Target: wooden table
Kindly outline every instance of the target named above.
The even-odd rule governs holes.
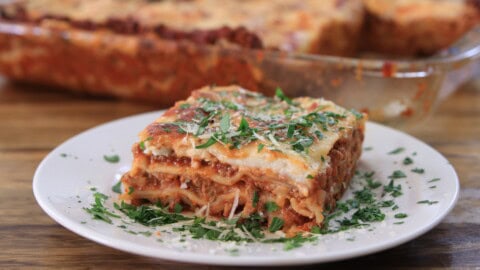
[[[218,269],[213,267],[180,264],[132,255],[99,245],[74,234],[56,223],[43,212],[35,202],[32,192],[32,179],[35,169],[44,156],[64,140],[84,130],[114,119],[156,109],[152,106],[107,99],[98,99],[80,96],[40,87],[13,85],[0,79],[0,268],[44,268],[48,269],[63,268],[123,268],[190,269]],[[377,254],[326,265],[337,267],[382,267],[391,266],[411,268],[480,267],[480,80],[465,85],[448,100],[441,105],[435,115],[425,124],[413,131],[413,135],[427,142],[447,157],[455,167],[461,180],[461,197],[456,207],[440,225],[424,235],[403,245]],[[318,268],[318,265],[304,268]]]

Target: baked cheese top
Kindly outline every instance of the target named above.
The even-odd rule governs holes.
[[[363,8],[361,0],[351,0],[347,1],[337,0],[307,0],[303,1],[293,0],[272,1],[268,0],[243,0],[239,1],[227,0],[194,0],[184,1],[170,0],[156,1],[124,0],[17,0],[25,5],[27,13],[34,19],[47,15],[63,16],[80,21],[86,20],[101,24],[111,18],[122,19],[133,19],[143,26],[154,26],[162,24],[177,30],[188,31],[217,29],[224,26],[235,27],[244,27],[258,35],[265,46],[290,51],[309,51],[311,46],[322,33],[322,29],[333,23],[360,23],[363,13]]]
[[[353,129],[363,128],[365,117],[360,113],[342,108],[327,100],[305,97],[290,99],[278,88],[275,97],[266,97],[261,94],[245,90],[238,86],[206,87],[196,91],[187,100],[178,102],[162,116],[140,133],[140,147],[147,155],[189,157],[195,160],[216,160],[243,169],[255,168],[270,172],[290,182],[297,183],[305,182],[317,175],[323,173],[329,165],[329,152],[337,141]]]

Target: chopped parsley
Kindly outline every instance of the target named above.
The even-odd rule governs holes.
[[[191,107],[191,104],[187,103],[184,103],[180,105],[179,108],[182,109],[187,109]]]
[[[420,168],[415,168],[411,170],[413,172],[418,174],[422,174],[426,171],[424,169]]]
[[[282,89],[277,87],[276,89],[275,96],[279,98],[281,101],[285,101],[287,104],[291,105],[293,104],[292,100],[285,95],[282,90]]]
[[[220,128],[223,133],[225,133],[229,131],[230,127],[230,114],[227,113],[223,115],[220,121]]]
[[[266,211],[270,213],[273,212],[274,212],[280,209],[278,205],[275,202],[271,201],[267,201],[264,206]]]
[[[384,215],[379,208],[371,206],[367,206],[367,207],[359,209],[353,214],[352,219],[355,223],[359,220],[363,221],[364,222],[383,221],[385,217],[385,213]]]
[[[131,185],[129,188],[128,195],[132,194],[134,191],[134,189]]]
[[[216,143],[217,141],[214,137],[214,135],[208,139],[204,144],[198,145],[194,148],[198,149],[202,149],[207,148]]]
[[[366,172],[361,175],[360,178],[364,179],[366,181],[368,188],[373,189],[375,189],[381,186],[382,185],[381,182],[377,181],[375,181],[373,177],[375,173],[373,171],[371,172]]]
[[[396,203],[392,200],[387,200],[389,201],[381,201],[379,204],[380,207],[390,207],[394,205]]]
[[[117,215],[107,209],[104,205],[105,200],[109,197],[99,192],[96,192],[93,194],[94,198],[94,203],[90,205],[92,206],[89,208],[83,208],[86,212],[92,215],[94,219],[96,219],[104,221],[110,224],[112,224],[112,217],[115,218],[119,218],[121,217]]]
[[[279,230],[283,227],[284,223],[284,220],[280,218],[274,216],[268,229],[268,230],[273,233]]]
[[[391,207],[398,208],[393,200],[380,200],[374,191],[383,184],[373,180],[374,172],[364,172],[356,171],[355,176],[353,181],[358,181],[364,187],[353,192],[353,199],[348,199],[344,202],[337,202],[337,207],[332,213],[324,212],[324,222],[322,227],[314,226],[310,229],[312,234],[326,234],[335,233],[355,228],[365,227],[369,226],[373,223],[383,221],[386,216],[382,209]],[[383,196],[388,193],[395,197],[402,195],[400,185],[395,185],[392,178],[389,184],[384,186]]]
[[[178,203],[177,202],[174,206],[174,212],[177,213],[181,213],[183,209],[182,205]]]
[[[318,130],[317,129],[314,133],[319,140],[322,140],[324,137],[322,132]]]
[[[121,187],[121,183],[122,185],[121,181],[119,181],[113,186],[112,187],[112,191],[116,193],[121,194],[122,192]]]
[[[405,165],[408,165],[413,164],[413,159],[412,159],[409,157],[405,157],[403,161],[404,166]]]
[[[185,224],[175,228],[173,230],[177,232],[189,232],[193,239],[205,239],[219,241],[251,242],[272,243],[284,243],[284,250],[290,250],[302,246],[302,243],[314,241],[318,238],[311,236],[304,236],[298,233],[295,237],[289,238],[282,237],[278,238],[270,238],[266,239],[262,229],[266,222],[266,219],[258,214],[253,214],[247,218],[234,219],[230,220],[213,221],[207,221],[206,218],[196,217],[193,220],[192,224]],[[274,216],[267,231],[275,232],[279,230],[283,227],[284,223],[283,219]]]
[[[250,129],[248,121],[243,117],[242,116],[242,120],[241,118],[240,124],[237,131],[243,132],[245,133],[249,131]]]
[[[316,234],[320,234],[322,232],[320,227],[316,225],[315,225],[311,227],[311,231],[309,232]]]
[[[148,237],[152,235],[152,233],[148,231],[138,231],[138,232],[130,230],[125,230],[125,232],[135,235],[142,235]]]
[[[117,155],[113,155],[107,156],[109,155],[104,155],[103,157],[105,161],[109,162],[110,163],[118,163],[120,161],[120,157]]]
[[[152,137],[149,137],[139,143],[139,146],[142,151],[144,151],[146,149],[145,144],[145,142],[149,141],[153,139]]]
[[[354,192],[354,196],[356,200],[360,203],[370,204],[374,202],[374,196],[370,189],[366,188],[362,189],[364,190],[356,191]]]
[[[257,207],[257,205],[259,201],[259,194],[257,190],[255,190],[253,194],[252,201],[252,205],[253,207]]]
[[[182,241],[186,241],[185,237],[187,232],[193,239],[206,239],[220,241],[275,243],[283,243],[285,251],[296,248],[307,242],[315,241],[317,238],[311,235],[299,234],[291,238],[271,238],[265,236],[265,229],[268,219],[262,215],[255,213],[246,218],[242,217],[231,219],[211,220],[201,217],[188,217],[181,214],[183,207],[177,202],[170,211],[159,202],[155,205],[148,206],[144,205],[138,206],[131,205],[122,201],[121,203],[114,203],[114,207],[131,219],[146,226],[153,227],[176,223],[182,221],[181,225],[173,227],[174,231],[182,233]],[[344,202],[337,202],[337,208],[331,213],[324,213],[324,226],[311,226],[311,234],[321,234],[334,233],[354,228],[370,226],[371,223],[383,221],[386,216],[381,209],[393,206],[392,210],[399,209],[393,200],[380,200],[374,191],[381,183],[373,180],[374,172],[356,172],[355,175],[364,188],[353,191],[353,198],[349,199]],[[91,208],[84,208],[88,212],[96,218],[112,224],[112,217],[118,218],[119,216],[105,208],[103,204],[108,197],[98,192],[95,195],[95,202]],[[283,229],[285,222],[281,217],[272,217],[266,230],[273,233]],[[383,194],[388,193],[395,197],[401,195],[401,186],[393,184],[395,179],[391,179],[389,184],[384,187]],[[265,211],[272,213],[281,209],[274,201],[267,201],[264,205]],[[258,191],[254,189],[252,199],[252,206],[256,208],[260,200]],[[134,234],[151,235],[149,231],[142,232],[127,230],[126,225],[120,225],[126,232]],[[408,216],[403,213],[397,213],[394,218],[400,219]],[[433,204],[438,202],[421,201],[418,203]],[[329,212],[331,207],[327,205],[325,210]],[[114,186],[120,187],[120,182]]]
[[[363,118],[363,114],[359,112],[354,109],[351,109],[350,111],[356,118],[358,120]]]
[[[258,153],[261,152],[265,145],[261,143],[259,145],[258,143],[257,151]]]
[[[423,201],[418,201],[417,204],[426,204],[431,205],[436,204],[439,202],[437,201],[433,201],[425,200],[421,200]]]
[[[401,147],[399,147],[387,153],[390,155],[393,155],[401,153],[405,151],[405,148]]]
[[[230,249],[224,250],[228,252],[230,256],[239,256],[240,252],[239,254],[239,249],[237,248],[232,248],[234,249]]]
[[[366,179],[368,187],[371,189],[375,189],[381,186],[382,185],[381,182],[377,181],[372,180],[374,179],[368,178]]]
[[[139,206],[128,204],[123,201],[120,204],[114,203],[114,208],[120,211],[133,220],[137,222],[146,226],[160,226],[179,222],[180,221],[189,220],[193,219],[184,216],[177,213],[171,213],[159,205],[153,206],[147,206],[143,205]]]
[[[393,178],[389,183],[388,185],[384,186],[384,194],[389,194],[394,197],[398,197],[402,195],[403,194],[401,190],[402,190],[402,188],[400,184],[399,185],[395,185]]]
[[[195,149],[204,149],[218,143],[233,149],[243,146],[255,141],[260,141],[257,146],[257,152],[262,151],[264,147],[272,151],[284,151],[283,146],[289,146],[294,151],[307,154],[310,147],[315,141],[324,139],[324,131],[334,130],[338,131],[346,128],[338,125],[340,120],[346,118],[349,113],[355,115],[355,111],[344,111],[340,113],[329,111],[321,111],[327,106],[319,106],[312,112],[300,106],[287,97],[279,87],[274,98],[268,98],[256,93],[237,93],[236,97],[244,94],[247,100],[238,104],[230,99],[222,100],[228,94],[219,92],[219,99],[211,99],[203,97],[197,99],[198,105],[195,109],[195,114],[192,120],[178,120],[174,122],[184,134],[191,134],[202,139],[201,143],[196,145]],[[275,98],[284,102],[274,102]],[[254,104],[248,103],[250,98]],[[355,117],[364,116],[360,114]],[[256,105],[259,101],[261,105]]]
[[[394,179],[406,178],[406,174],[403,172],[399,170],[395,170],[388,178],[393,180]]]
[[[295,125],[288,125],[287,134],[287,138],[292,138],[294,134],[295,130]]]
[[[403,219],[407,217],[408,217],[408,215],[404,213],[398,213],[393,216],[398,219]]]
[[[442,180],[439,178],[436,178],[429,180],[428,183],[436,182]]]
[[[297,235],[291,238],[286,238],[284,241],[284,250],[287,251],[300,247],[305,243],[314,241],[317,239],[314,237],[305,237],[300,234],[297,234]]]

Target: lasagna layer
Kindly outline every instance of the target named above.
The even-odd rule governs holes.
[[[140,141],[133,146],[134,159],[132,169],[121,178],[126,190],[122,198],[136,204],[159,201],[172,207],[180,203],[183,208],[199,215],[228,218],[249,216],[257,212],[265,216],[269,222],[275,217],[284,220],[283,231],[290,232],[309,229],[313,225],[322,225],[324,211],[334,209],[336,200],[341,197],[354,173],[356,163],[360,156],[364,130],[364,116],[351,112],[322,99],[300,98],[290,100],[278,91],[276,98],[269,98],[234,86],[230,87],[204,88],[194,92],[188,100],[179,102],[140,134]],[[272,211],[267,205],[275,205]]]

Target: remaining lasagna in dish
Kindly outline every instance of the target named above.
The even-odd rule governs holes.
[[[463,35],[480,22],[480,2],[476,0],[363,0],[366,12],[363,45],[363,50],[373,52],[399,56],[419,56],[431,55],[451,45]]]
[[[147,126],[140,134],[140,139],[133,147],[134,160],[131,170],[123,176],[124,193],[120,196],[129,203],[138,204],[159,201],[172,209],[179,204],[185,209],[199,215],[228,218],[247,217],[255,213],[262,215],[270,224],[273,219],[281,220],[283,231],[291,233],[301,230],[308,230],[314,225],[322,225],[325,212],[331,211],[348,186],[361,152],[364,133],[365,118],[362,114],[344,109],[327,100],[304,97],[290,99],[277,89],[276,96],[272,98],[234,86],[222,87],[207,87],[194,91],[187,100],[178,102],[154,122]]]
[[[272,91],[263,86],[268,70],[263,67],[264,52],[279,50],[289,52],[302,52],[337,55],[352,55],[356,50],[363,19],[363,9],[361,0],[340,1],[336,0],[284,0],[280,1],[262,0],[233,1],[213,0],[191,0],[187,1],[169,0],[14,0],[0,2],[0,73],[12,79],[55,86],[96,95],[146,101],[161,106],[171,106],[175,101],[187,98],[192,90],[211,83],[219,85],[238,84],[255,91],[261,89]]]

